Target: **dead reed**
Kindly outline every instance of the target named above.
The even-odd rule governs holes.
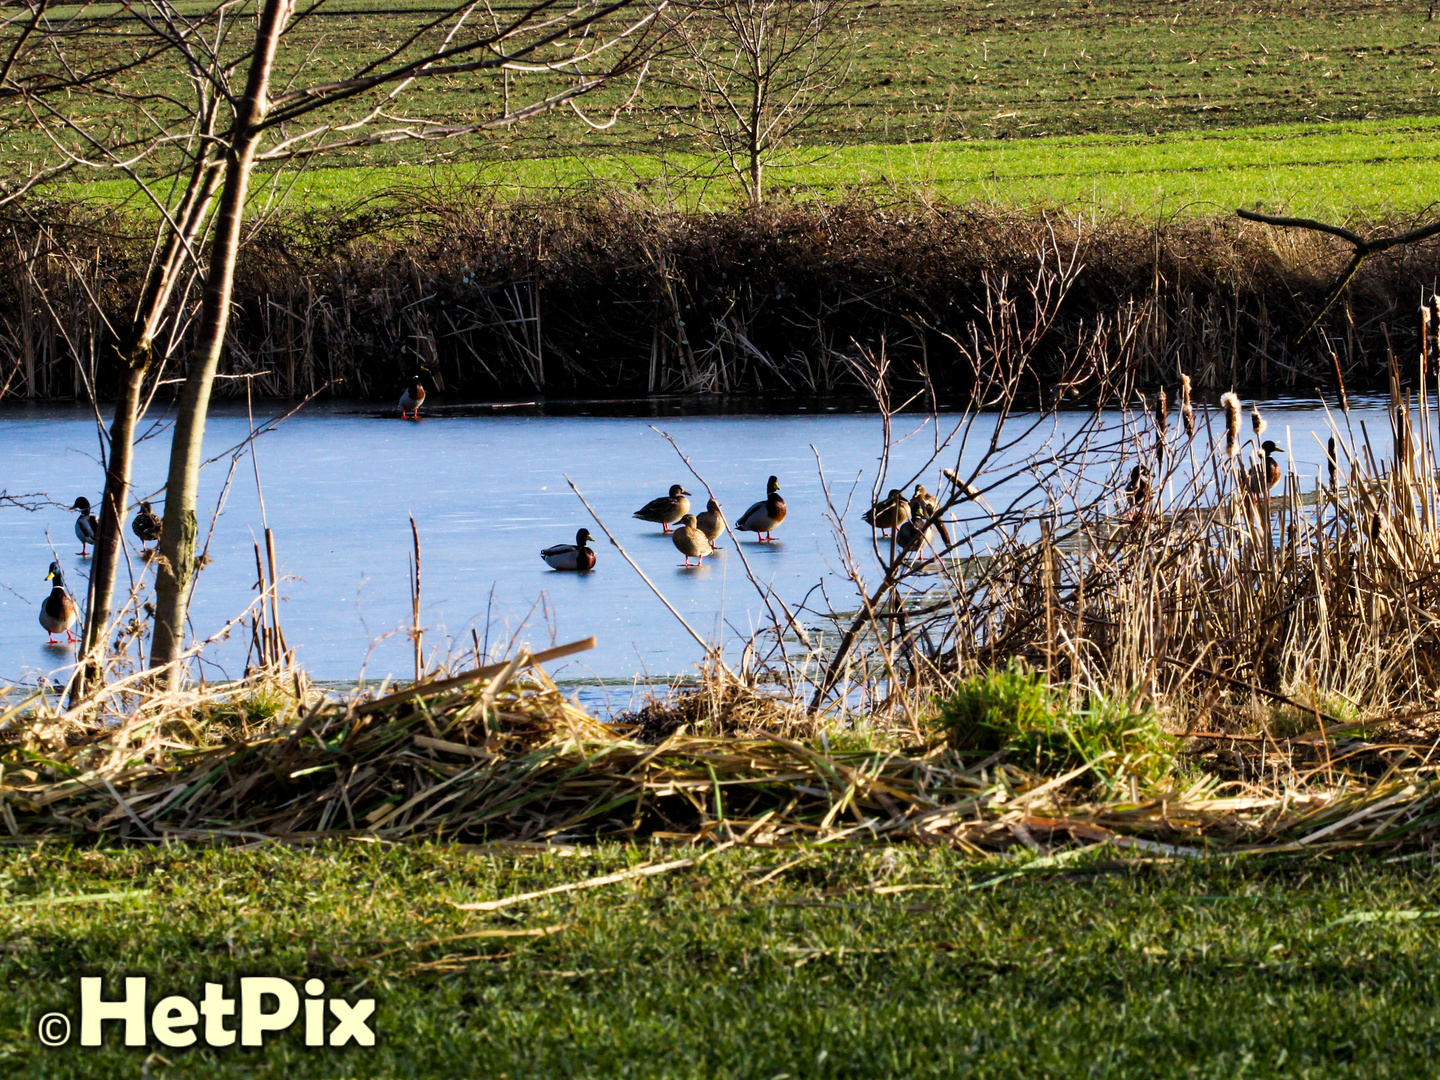
[[[527,654],[503,664],[366,702],[336,700],[274,682],[215,688],[202,698],[156,697],[119,725],[79,725],[38,706],[10,713],[0,772],[0,828],[13,839],[111,837],[133,840],[278,840],[297,844],[340,835],[394,841],[421,839],[534,842],[609,837],[779,845],[871,839],[947,843],[974,850],[1104,843],[1141,853],[1170,856],[1253,849],[1290,850],[1409,846],[1440,841],[1440,820],[1430,807],[1440,790],[1439,765],[1428,763],[1437,743],[1404,738],[1335,749],[1325,791],[1308,791],[1301,785],[1224,784],[1214,775],[1172,776],[1140,793],[1097,800],[1087,778],[1093,761],[1053,776],[1035,775],[997,755],[978,761],[940,740],[929,746],[846,749],[764,733],[712,738],[679,730],[657,742],[638,741],[636,728],[599,723],[566,701]],[[1253,754],[1318,759],[1317,739],[1277,741]],[[1384,774],[1366,781],[1363,765]]]
[[[849,362],[857,346],[875,350],[885,340],[896,401],[917,390],[963,399],[979,382],[957,344],[997,283],[1033,272],[1036,245],[1052,235],[1072,250],[1080,272],[1033,356],[1032,398],[1060,372],[1079,343],[1102,336],[1106,371],[1124,368],[1142,384],[1176,386],[1182,373],[1199,389],[1331,385],[1338,376],[1356,388],[1384,386],[1386,346],[1412,352],[1415,330],[1406,314],[1438,272],[1433,248],[1397,249],[1369,261],[1316,333],[1295,341],[1344,258],[1321,241],[1226,220],[1148,224],[1124,220],[1062,222],[1034,212],[941,203],[789,202],[749,210],[686,214],[615,194],[563,196],[535,203],[502,202],[487,189],[415,190],[383,205],[265,218],[245,241],[221,391],[292,397],[318,392],[385,399],[420,369],[449,396],[825,393],[865,393]],[[59,399],[109,391],[114,340],[145,254],[137,223],[112,210],[46,204],[0,232],[0,394]],[[1089,399],[1104,380],[1094,372],[1077,372],[1069,396]]]

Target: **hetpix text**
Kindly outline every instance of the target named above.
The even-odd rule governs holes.
[[[210,1047],[263,1047],[267,1036],[286,1031],[303,1016],[304,1045],[312,1047],[375,1046],[375,1035],[369,1024],[375,1013],[375,999],[362,997],[353,1003],[337,998],[324,998],[324,982],[312,977],[303,984],[305,999],[290,980],[276,977],[245,977],[238,979],[238,998],[227,995],[224,984],[206,982],[199,1002],[177,995],[164,996],[150,1006],[146,977],[125,977],[123,996],[106,1000],[101,977],[80,978],[79,1045],[98,1048],[104,1041],[107,1021],[122,1025],[125,1046],[144,1046],[152,1039],[164,1047],[183,1048],[202,1042]],[[47,1045],[56,1046],[68,1041],[69,1025],[64,1014],[51,1013],[41,1020],[40,1037]]]

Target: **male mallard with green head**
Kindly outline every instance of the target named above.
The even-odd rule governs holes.
[[[886,498],[876,503],[861,516],[867,524],[882,531],[882,537],[887,536],[890,531],[909,519],[911,515],[911,507],[900,489],[891,489]]]
[[[755,531],[759,542],[773,542],[772,531],[784,520],[787,511],[785,501],[779,494],[780,488],[777,477],[772,475],[767,481],[767,496],[765,500],[754,504],[740,517],[735,526],[739,531]]]
[[[680,484],[675,484],[670,487],[668,495],[654,499],[633,514],[636,519],[661,524],[663,532],[667,534],[671,531],[669,526],[688,514],[690,509],[689,494]]]
[[[676,529],[672,535],[672,541],[677,549],[685,556],[685,567],[690,567],[690,558],[696,558],[697,565],[703,565],[703,558],[713,552],[713,547],[706,536],[697,525],[696,516],[686,513],[680,520]]]
[[[91,503],[83,496],[77,498],[69,509],[77,511],[79,515],[75,523],[75,534],[82,544],[82,551],[78,554],[82,557],[87,557],[86,546],[95,544],[98,533],[98,521],[91,512]]]
[[[574,544],[562,544],[543,549],[540,553],[543,560],[555,570],[565,571],[586,572],[593,570],[596,564],[596,553],[586,544],[594,539],[584,527],[577,532]]]
[[[725,530],[725,521],[722,515],[720,506],[716,500],[712,498],[707,501],[707,509],[696,517],[696,524],[714,549],[720,547],[715,542]]]
[[[1274,454],[1285,453],[1271,440],[1266,440],[1260,445],[1264,455],[1263,461],[1255,464],[1250,471],[1246,481],[1249,493],[1255,496],[1266,494],[1280,482],[1282,474],[1280,463],[1275,460]]]
[[[142,541],[142,550],[146,544],[152,541],[158,542],[161,538],[163,526],[163,518],[153,512],[152,505],[149,501],[142,501],[139,510],[132,522],[132,531]]]
[[[407,384],[399,400],[399,405],[401,409],[401,418],[419,419],[419,408],[426,399],[426,390],[418,378]],[[413,408],[413,416],[408,414]]]
[[[48,644],[61,644],[54,640],[54,634],[63,632],[67,635],[67,641],[72,643],[78,640],[70,631],[78,616],[78,606],[65,589],[61,568],[57,562],[51,562],[45,581],[53,580],[53,587],[51,593],[42,603],[39,615],[39,623],[49,636]]]

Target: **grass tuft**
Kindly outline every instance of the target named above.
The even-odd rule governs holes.
[[[1093,775],[1109,793],[1131,775],[1152,785],[1166,778],[1175,768],[1177,740],[1162,729],[1158,716],[1151,710],[1136,711],[1131,702],[1112,696],[1092,694],[1083,707],[1072,707],[1067,689],[1050,685],[1044,674],[1031,669],[1023,660],[1014,659],[1006,667],[990,669],[962,680],[954,694],[941,705],[941,720],[952,748],[973,756],[1001,756],[1036,774],[1052,776],[1091,764]]]

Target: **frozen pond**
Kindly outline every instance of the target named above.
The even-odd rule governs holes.
[[[418,523],[423,550],[423,621],[427,648],[461,657],[470,651],[472,628],[492,655],[501,655],[513,638],[536,649],[594,634],[600,646],[553,669],[556,678],[593,687],[584,694],[598,706],[628,707],[632,681],[688,674],[702,651],[614,550],[566,483],[567,473],[630,554],[699,633],[733,646],[766,617],[728,538],[703,568],[685,570],[669,536],[630,515],[673,483],[683,483],[703,510],[705,492],[653,426],[669,432],[715,491],[732,521],[764,495],[767,476],[778,475],[789,512],[774,544],[744,543],[755,576],[793,605],[829,575],[832,602],[853,605],[853,590],[834,578],[841,568],[816,459],[857,540],[870,537],[858,514],[867,507],[883,445],[882,422],[874,413],[679,416],[545,415],[490,408],[435,408],[420,422],[401,422],[393,412],[342,403],[310,406],[255,443],[266,517],[275,534],[282,577],[282,626],[300,662],[316,679],[410,678],[409,517]],[[36,620],[53,543],[75,596],[83,602],[89,560],[78,557],[72,513],[54,505],[37,512],[0,507],[0,681],[63,677],[72,650],[48,645]],[[98,505],[101,481],[94,418],[83,408],[12,408],[0,414],[0,486],[12,493],[45,493],[65,507],[82,494]],[[210,635],[254,599],[255,564],[252,544],[263,528],[254,469],[248,455],[236,467],[190,610],[195,632]],[[1269,436],[1293,448],[1294,466],[1314,483],[1329,422],[1318,401],[1268,402]],[[224,455],[205,468],[200,511],[202,541],[232,460],[225,450],[244,441],[250,428],[243,406],[217,407],[207,429],[207,456]],[[928,416],[896,417],[886,487],[903,485],[934,452],[936,423]],[[581,525],[596,534],[597,570],[585,576],[551,571],[537,555],[547,545],[570,542]],[[137,447],[136,499],[160,492],[168,454],[168,426]],[[1009,456],[1015,460],[1063,438],[1094,414],[1063,412]],[[207,675],[218,678],[242,672],[245,649],[239,633],[208,652]],[[1372,438],[1389,439],[1382,402],[1356,404],[1353,420],[1366,419]],[[956,464],[957,444],[921,477],[933,492],[940,486],[939,467]],[[282,409],[268,402],[256,408],[256,423]],[[147,582],[153,571],[132,557],[133,572]],[[940,413],[942,439],[956,418]],[[1200,418],[1221,424],[1212,406]],[[966,462],[980,453],[973,435]]]

